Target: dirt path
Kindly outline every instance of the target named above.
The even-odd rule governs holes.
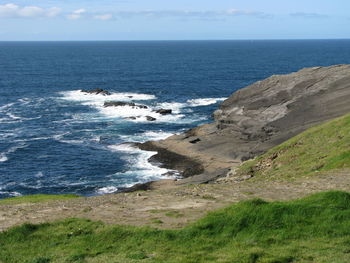
[[[156,190],[140,192],[126,193],[84,198],[80,198],[63,201],[53,201],[42,203],[7,205],[0,205],[0,230],[4,230],[12,226],[21,224],[25,222],[38,223],[73,217],[86,218],[94,220],[100,220],[106,223],[112,224],[148,225],[160,228],[179,228],[194,221],[208,212],[226,206],[230,203],[257,197],[270,201],[275,200],[287,200],[302,197],[311,193],[332,189],[350,191],[350,170],[331,174],[320,175],[316,177],[300,179],[292,182],[284,181],[263,181],[251,180],[240,182],[235,182],[229,178],[219,181],[214,184],[182,186],[176,186],[173,181],[162,181],[155,184]]]

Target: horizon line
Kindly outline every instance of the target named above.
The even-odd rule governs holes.
[[[0,40],[0,42],[174,42],[179,41],[177,42],[183,41],[181,42],[190,41],[285,41],[316,40],[350,40],[350,38],[275,38],[257,39],[251,38],[253,39],[143,39],[138,39],[130,40],[132,39],[112,40],[92,40],[94,39],[88,40]]]

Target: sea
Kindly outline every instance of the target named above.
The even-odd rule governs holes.
[[[72,194],[91,196],[118,192],[135,184],[166,178],[176,178],[178,174],[147,161],[154,153],[139,150],[129,143],[162,139],[189,129],[198,125],[211,122],[213,112],[222,101],[241,88],[275,74],[287,74],[305,67],[350,64],[350,40],[283,40],[267,41],[167,41],[71,42],[0,42],[0,198],[34,194]],[[134,102],[148,107],[141,109],[129,106],[103,107],[105,101]],[[111,92],[110,96],[91,94],[80,91],[100,88]],[[162,115],[155,112],[159,108],[172,109],[172,114]],[[156,121],[147,121],[147,116],[155,117]]]

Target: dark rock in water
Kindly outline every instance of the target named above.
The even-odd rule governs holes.
[[[350,112],[350,65],[335,65],[337,66],[307,68],[288,75],[275,75],[237,91],[221,104],[218,110],[214,112],[214,123],[203,125],[190,130],[182,134],[173,136],[161,141],[145,143],[144,149],[157,149],[158,154],[152,157],[155,160],[169,162],[172,167],[181,166],[182,171],[188,169],[187,175],[198,174],[198,170],[190,172],[194,162],[205,167],[202,173],[210,176],[220,169],[237,166],[241,161],[251,159],[277,145],[313,126],[346,114]],[[193,161],[182,165],[182,159],[178,155]],[[178,157],[168,160],[169,152]],[[198,178],[192,182],[202,181]],[[189,178],[187,183],[192,183]]]
[[[138,117],[133,116],[129,117],[125,118],[125,119],[136,120],[139,116]]]
[[[125,106],[129,106],[133,108],[143,109],[147,109],[148,107],[144,105],[136,104],[132,102],[128,102],[114,101],[104,102],[104,107],[112,107]]]
[[[165,115],[173,113],[172,112],[172,110],[170,109],[159,109],[155,112],[161,114],[161,115]]]
[[[80,91],[86,93],[90,94],[103,95],[107,96],[110,95],[111,95],[110,92],[107,91],[99,88],[95,88],[97,89],[87,90],[82,90]]]
[[[146,116],[147,121],[156,121],[156,118],[150,116]]]
[[[134,145],[138,147],[142,150],[153,151],[157,152],[157,154],[153,156],[149,159],[150,162],[163,168],[171,169],[181,171],[181,176],[186,177],[191,176],[195,174],[201,174],[204,170],[203,166],[199,162],[195,161],[188,157],[181,155],[160,147],[158,147],[151,142],[144,143],[138,143]]]

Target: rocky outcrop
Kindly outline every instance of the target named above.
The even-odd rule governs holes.
[[[141,148],[146,149],[163,149],[153,159],[157,158],[161,160],[165,151],[168,155],[172,153],[186,157],[201,165],[203,169],[194,171],[194,174],[206,175],[202,182],[208,182],[211,174],[217,176],[217,171],[228,169],[238,164],[242,161],[252,158],[265,152],[272,147],[290,138],[312,126],[345,114],[350,112],[350,65],[335,65],[337,66],[307,68],[295,73],[284,75],[275,75],[237,91],[221,104],[218,110],[214,111],[214,123],[203,125],[188,131],[183,134],[173,136],[161,141],[145,143]],[[174,167],[174,158],[170,166]],[[202,181],[196,176],[196,182]],[[187,182],[191,183],[188,177]]]
[[[111,95],[110,92],[107,91],[99,88],[95,88],[97,89],[87,90],[81,90],[81,92],[90,94],[101,95],[107,96]]]
[[[158,113],[162,115],[167,115],[172,113],[172,109],[160,109],[156,110],[156,113]]]
[[[104,102],[104,107],[113,107],[128,106],[134,108],[143,109],[147,109],[148,107],[146,105],[136,104],[132,102],[128,102],[114,101],[107,101],[109,102]]]

